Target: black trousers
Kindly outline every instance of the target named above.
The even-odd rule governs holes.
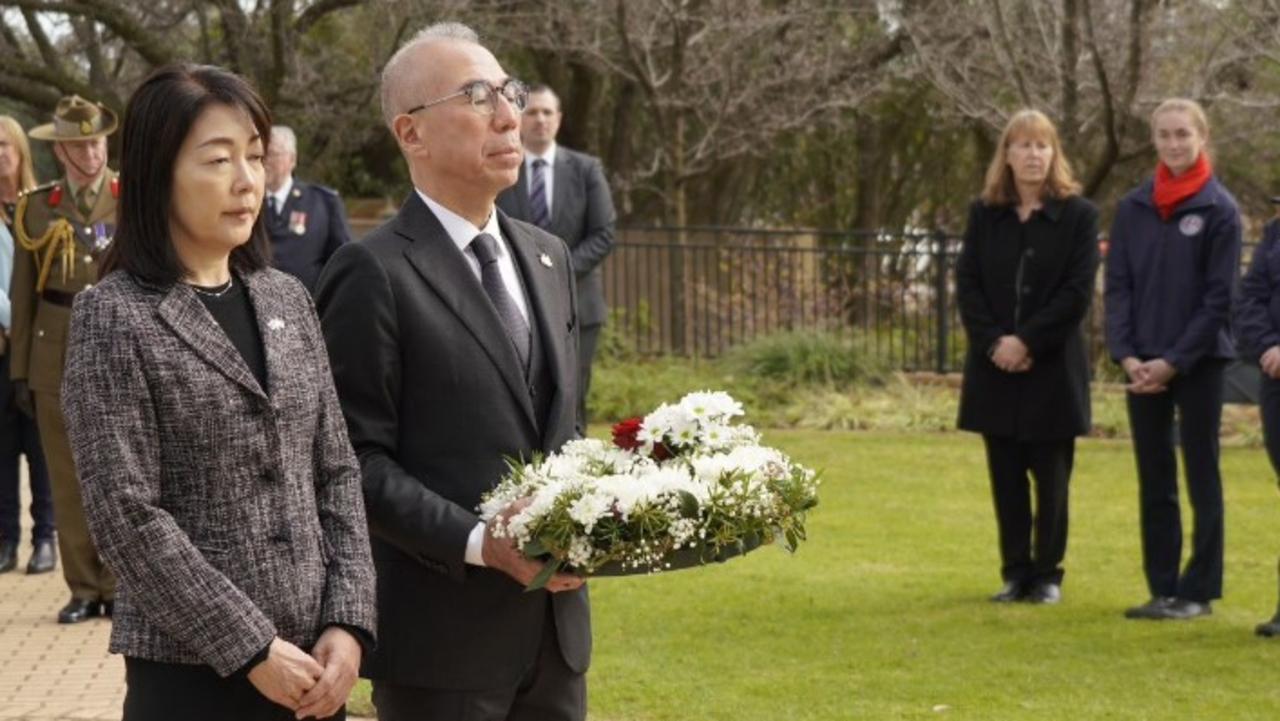
[[[22,413],[13,402],[13,386],[9,376],[9,355],[0,356],[0,540],[18,541],[20,534],[20,457],[26,455],[28,463],[31,495],[32,540],[52,540],[55,532],[52,495],[47,467],[44,458],[35,420]]]
[[[591,379],[592,365],[602,327],[602,324],[581,327],[579,333],[579,393],[577,413],[577,422],[582,433],[586,435],[587,413],[587,402]]]
[[[265,698],[245,677],[222,678],[209,666],[159,662],[126,656],[125,663],[127,685],[122,721],[284,721],[292,721],[295,713]],[[325,721],[345,721],[346,713],[343,709]]]
[[[1188,374],[1175,377],[1166,392],[1148,395],[1128,394],[1127,403],[1139,479],[1140,517],[1145,574],[1152,597],[1175,597],[1202,602],[1222,597],[1224,538],[1224,510],[1219,458],[1219,435],[1223,398],[1223,374],[1226,361],[1211,359],[1199,362]],[[1191,558],[1179,574],[1183,539],[1177,479],[1178,471],[1174,445],[1174,410],[1178,415],[1178,432],[1194,523]]]
[[[1021,583],[1051,582],[1060,584],[1064,573],[1061,565],[1067,546],[1069,481],[1073,465],[1075,438],[1047,441],[1023,441],[1011,438],[984,435],[995,510],[1002,563],[1001,573],[1003,580]],[[1035,510],[1033,514],[1028,472],[1034,480]]]
[[[1262,379],[1260,399],[1260,406],[1263,428],[1264,441],[1268,456],[1274,471],[1280,478],[1280,380],[1273,379],[1264,375]]]
[[[373,680],[372,700],[377,709],[379,721],[584,721],[586,714],[586,675],[574,672],[564,663],[555,629],[551,605],[548,604],[537,660],[515,687],[479,690],[456,690],[434,689],[397,684]]]

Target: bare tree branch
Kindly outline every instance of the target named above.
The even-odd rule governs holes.
[[[0,4],[31,11],[60,13],[92,19],[109,28],[127,42],[131,48],[153,66],[167,63],[174,59],[171,50],[162,38],[152,34],[132,19],[126,11],[110,0],[79,1],[75,0],[4,0]]]
[[[1012,50],[1013,44],[1010,38],[1001,7],[1000,0],[988,0],[988,4],[994,25],[994,35],[1000,40],[995,45],[997,55],[1004,64],[1004,69],[1014,80],[1023,107],[1031,107],[1033,103],[1021,65],[1014,60]]]
[[[293,32],[297,35],[305,35],[313,25],[329,14],[341,9],[352,7],[360,4],[361,0],[319,0],[311,5],[297,17],[293,24]]]
[[[21,12],[27,27],[27,31],[33,40],[44,63],[52,68],[61,68],[63,61],[62,57],[53,46],[44,30],[36,13],[29,9],[22,8]]]
[[[7,68],[0,71],[0,95],[16,100],[36,109],[51,111],[56,105],[61,96],[59,92],[46,85],[42,85],[34,82],[29,78],[12,74]]]
[[[1116,117],[1115,103],[1109,80],[1098,45],[1090,0],[1081,0],[1084,4],[1084,18],[1086,38],[1100,91],[1105,142],[1100,156],[1094,162],[1084,183],[1085,193],[1091,195],[1095,193],[1110,172],[1120,154],[1120,140]]]

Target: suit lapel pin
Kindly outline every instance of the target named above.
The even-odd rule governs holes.
[[[550,269],[553,265],[552,261],[549,255],[544,252],[539,255],[539,260],[541,264]]]
[[[285,322],[279,318],[270,318],[267,323],[268,328],[274,331],[282,330],[285,326]]]

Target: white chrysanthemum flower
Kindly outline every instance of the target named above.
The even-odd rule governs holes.
[[[720,391],[701,391],[687,394],[679,401],[678,405],[687,409],[699,418],[708,419],[726,420],[743,414],[743,406],[728,394]]]
[[[570,505],[568,511],[570,518],[582,527],[584,532],[588,534],[592,532],[597,521],[612,512],[613,498],[609,495],[593,489],[579,498]]]
[[[704,483],[711,484],[716,484],[723,475],[735,469],[731,464],[729,458],[726,454],[712,454],[693,457],[690,461],[695,477]]]
[[[664,404],[644,418],[641,430],[637,437],[640,441],[649,441],[656,443],[671,441],[681,445],[688,445],[695,440],[698,429],[698,418],[687,409],[681,406]]]

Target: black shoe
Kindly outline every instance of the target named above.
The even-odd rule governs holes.
[[[1255,633],[1259,636],[1271,638],[1280,634],[1280,611],[1279,609],[1274,617],[1270,620],[1255,627]]]
[[[1127,609],[1124,613],[1125,617],[1131,619],[1163,619],[1168,617],[1164,614],[1170,606],[1177,600],[1171,597],[1153,597],[1147,602],[1141,605]]]
[[[59,624],[75,624],[100,615],[100,602],[73,598],[58,613],[57,620]]]
[[[26,574],[37,574],[50,572],[55,569],[57,557],[53,539],[40,539],[35,542],[32,555],[26,568]]]
[[[103,617],[110,618],[113,616],[114,606],[114,600],[106,600],[101,602],[101,614]]]
[[[1059,583],[1047,582],[1039,582],[1027,594],[1026,599],[1028,602],[1036,604],[1058,604],[1061,600],[1061,589]]]
[[[1026,593],[1026,589],[1022,583],[1015,581],[1008,581],[1002,586],[1001,590],[989,598],[990,601],[998,603],[1007,603],[1016,602],[1024,600]]]
[[[1177,599],[1166,608],[1164,618],[1172,620],[1184,620],[1211,615],[1212,611],[1209,601],[1201,602],[1184,599]]]
[[[10,572],[16,567],[17,557],[17,542],[5,540],[0,542],[0,573]]]

